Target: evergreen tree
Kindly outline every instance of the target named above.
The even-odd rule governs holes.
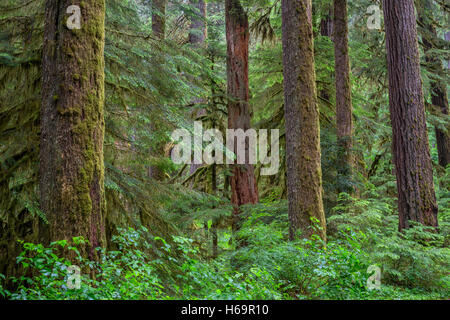
[[[155,36],[161,39],[165,39],[165,35],[166,13],[166,0],[153,0],[152,13],[152,29]]]
[[[425,59],[427,64],[427,68],[432,75],[431,88],[431,100],[433,107],[437,108],[438,112],[444,117],[450,116],[447,95],[447,87],[444,80],[445,74],[440,57],[435,54],[433,50],[438,49],[436,43],[438,39],[436,29],[433,24],[432,4],[430,0],[425,1],[419,1],[417,8],[420,23],[422,26],[422,41],[425,53]],[[443,130],[436,126],[435,130],[439,164],[445,168],[450,162],[450,127],[447,125],[446,131]]]
[[[353,123],[350,75],[350,67],[348,43],[348,27],[347,0],[334,0],[334,15],[333,28],[335,63],[336,106],[337,136],[338,134],[339,156],[338,154],[339,164],[338,172],[340,180],[347,180],[351,179],[351,174],[353,163],[352,155]],[[339,191],[350,192],[350,187]]]
[[[324,241],[326,237],[326,231],[325,218],[322,197],[322,186],[320,140],[319,113],[316,94],[314,62],[314,52],[312,22],[312,7],[311,0],[282,0],[283,67],[285,104],[286,138],[287,168],[287,183],[289,207],[290,233],[290,240],[294,239],[297,230],[301,230],[303,237],[309,237],[314,233],[313,224],[318,222],[320,229],[316,232]]]
[[[416,221],[428,226],[436,227],[438,223],[437,217],[438,209],[434,190],[432,164],[430,155],[420,72],[420,66],[415,13],[413,0],[384,0],[384,11],[386,34],[387,63],[389,79],[389,93],[390,113],[393,136],[393,143],[392,147],[397,183],[399,219],[399,230],[411,227],[410,221]]]
[[[248,68],[249,48],[249,28],[248,17],[239,0],[226,0],[225,4],[226,26],[227,54],[227,70],[228,118],[228,129],[241,129],[245,131],[251,128],[251,109],[249,102]],[[254,166],[246,161],[246,164],[240,165],[232,165],[232,175],[230,181],[232,194],[231,199],[234,209],[234,221],[233,226],[234,230],[238,230],[240,206],[244,204],[258,202],[258,192],[254,172]],[[248,159],[249,149],[249,143],[246,138],[245,147],[246,159]],[[233,153],[237,154],[237,144],[235,140]]]
[[[54,241],[64,239],[70,240],[75,236],[82,236],[90,241],[91,249],[87,252],[92,259],[95,255],[94,247],[105,246],[105,208],[103,149],[104,127],[104,105],[105,101],[104,82],[105,0],[87,0],[81,4],[81,29],[69,29],[66,24],[67,18],[66,10],[73,3],[68,0],[59,2],[48,0],[46,4],[42,72],[41,138],[40,143],[40,179],[41,209],[47,215],[49,240]],[[42,230],[43,235],[48,231]]]

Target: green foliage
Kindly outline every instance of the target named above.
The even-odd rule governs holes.
[[[239,232],[239,238],[246,244],[233,251],[226,251],[217,259],[204,258],[195,240],[181,236],[174,236],[170,243],[160,237],[151,237],[145,228],[138,230],[119,230],[119,235],[112,238],[117,250],[106,251],[99,248],[100,259],[95,262],[84,259],[77,254],[77,244],[85,240],[75,238],[72,244],[64,240],[52,243],[49,248],[39,244],[23,243],[23,251],[16,260],[26,270],[30,270],[25,275],[13,279],[19,288],[12,293],[0,288],[0,293],[10,299],[245,299],[422,299],[445,297],[448,292],[448,248],[443,247],[443,235],[431,233],[419,227],[407,230],[405,234],[399,234],[393,230],[390,234],[381,234],[369,229],[367,234],[357,230],[359,219],[352,221],[352,216],[341,213],[350,223],[341,229],[325,244],[317,237],[310,240],[303,239],[293,242],[287,240],[288,233],[286,214],[282,209],[286,204],[273,202],[253,207],[248,207],[245,220]],[[366,286],[368,276],[368,266],[374,264],[382,268],[382,284],[380,290],[368,290]],[[70,289],[67,285],[67,267],[76,263],[82,270],[80,289]],[[72,259],[63,258],[70,251],[75,253]]]
[[[319,239],[288,241],[288,205],[286,199],[286,179],[280,0],[241,0],[249,16],[251,28],[249,79],[254,128],[280,129],[280,170],[276,176],[259,176],[260,164],[255,166],[261,203],[241,207],[239,233],[233,236],[231,228],[232,208],[226,178],[231,173],[226,166],[215,165],[216,186],[212,187],[212,166],[202,166],[192,176],[188,166],[175,165],[167,157],[171,129],[178,128],[192,130],[193,120],[202,120],[205,128],[227,129],[226,62],[225,27],[223,1],[208,1],[208,37],[204,46],[193,48],[187,41],[190,19],[194,14],[191,5],[181,0],[174,0],[166,9],[166,40],[155,39],[151,30],[152,8],[148,1],[107,0],[105,52],[105,186],[108,210],[106,225],[109,251],[98,248],[99,260],[91,261],[78,255],[77,246],[83,239],[57,241],[47,246],[37,243],[36,224],[48,222],[39,207],[38,169],[44,0],[7,0],[0,7],[0,235],[0,270],[16,276],[5,277],[0,273],[0,297],[11,299],[441,299],[449,297],[450,225],[450,168],[438,167],[434,126],[445,131],[450,120],[431,107],[430,85],[433,79],[448,83],[448,70],[436,72],[422,56],[422,72],[437,200],[439,205],[439,230],[432,232],[420,224],[399,234],[398,227],[396,185],[391,155],[391,131],[389,115],[384,33],[366,28],[367,7],[380,1],[366,0],[349,2],[349,36],[354,132],[355,169],[353,177],[337,178],[339,150],[336,139],[335,110],[334,49],[332,39],[320,34],[320,22],[330,11],[332,0],[314,1],[313,24],[318,101],[320,108],[322,162],[324,201],[327,217],[328,244],[323,244]],[[426,14],[437,30],[437,37],[418,24],[421,38],[431,39],[436,46],[429,53],[448,61],[448,45],[441,38],[446,29],[445,10],[432,10]],[[367,267],[374,264],[382,268],[381,290],[367,290]],[[71,290],[67,284],[71,264],[81,267],[81,288]],[[149,166],[156,166],[164,172],[166,181],[151,180],[148,173]],[[11,272],[11,256],[17,256],[17,273]],[[218,244],[218,258],[212,255],[215,236]],[[355,195],[337,192],[356,187]],[[7,280],[17,287],[8,292]],[[14,244],[21,239],[19,252]]]
[[[448,215],[445,209],[439,212],[440,226],[438,231],[427,228],[417,223],[411,228],[398,233],[398,216],[389,203],[385,203],[390,199],[378,199],[374,198],[362,199],[356,199],[341,193],[341,200],[342,204],[334,208],[335,214],[328,219],[329,231],[343,230],[347,228],[351,228],[365,232],[367,238],[362,248],[369,256],[372,262],[380,266],[382,271],[382,283],[403,287],[411,289],[416,288],[426,289],[432,291],[449,292],[448,271],[450,267],[450,251],[448,247],[448,236],[450,224],[446,220]]]
[[[121,235],[114,237],[113,241],[117,244],[120,250],[105,252],[104,249],[97,248],[100,252],[100,260],[95,262],[84,259],[78,254],[77,245],[85,240],[73,238],[73,244],[65,240],[55,242],[46,247],[40,244],[23,243],[23,250],[16,261],[26,270],[30,270],[29,275],[24,275],[19,278],[13,278],[13,282],[19,286],[16,292],[8,294],[10,299],[81,299],[85,300],[98,299],[157,299],[162,297],[162,286],[155,270],[155,265],[158,261],[149,262],[148,256],[143,250],[148,248],[148,242],[142,241],[139,233],[133,230],[122,230]],[[74,264],[79,266],[82,271],[80,282],[80,288],[71,288],[68,270]],[[75,257],[72,261],[64,257],[63,252],[75,252]]]
[[[450,292],[450,284],[448,276],[448,271],[450,268],[450,249],[447,247],[443,247],[444,239],[442,235],[431,232],[419,224],[414,227],[406,230],[402,233],[394,232],[389,236],[381,237],[375,247],[373,254],[373,259],[383,266],[383,274],[386,282],[410,288],[415,287],[430,288]]]
[[[301,240],[294,242],[287,241],[287,223],[286,218],[279,214],[272,216],[269,209],[265,212],[256,209],[242,227],[240,234],[246,245],[235,252],[231,253],[232,263],[244,273],[248,272],[254,264],[270,273],[276,281],[281,284],[280,290],[285,298],[305,299],[310,298],[335,299],[363,298],[366,292],[365,285],[368,276],[366,272],[368,264],[367,256],[361,249],[361,242],[364,238],[363,234],[349,231],[342,235],[343,239],[331,242],[325,245],[318,237],[311,240]]]

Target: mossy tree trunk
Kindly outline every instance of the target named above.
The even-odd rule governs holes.
[[[314,52],[312,21],[311,0],[282,0],[282,20],[283,66],[285,105],[286,133],[287,179],[290,227],[290,239],[294,240],[297,230],[302,231],[302,237],[310,237],[315,233],[325,240],[326,236],[326,227],[322,196],[322,185],[321,162],[319,112],[318,108],[315,83]],[[314,231],[313,225],[316,221],[321,230]]]
[[[49,224],[46,230],[41,230],[44,237],[51,241],[81,236],[90,241],[91,246],[82,248],[82,254],[95,259],[94,247],[105,246],[105,207],[103,149],[104,127],[104,74],[105,0],[85,0],[79,3],[81,10],[81,29],[70,30],[66,24],[69,15],[65,10],[75,2],[67,0],[55,1],[46,1],[42,75],[41,137],[40,144],[40,184],[41,206],[47,217]]]
[[[432,20],[433,20],[432,7],[430,1],[418,1],[417,9],[420,23],[422,24],[422,41],[425,53],[425,57],[428,71],[432,74],[431,89],[431,101],[434,108],[435,106],[443,116],[449,116],[449,107],[448,103],[446,83],[441,80],[445,75],[441,60],[432,50],[436,48],[435,42],[438,36]],[[435,129],[439,164],[445,168],[450,162],[450,127],[447,127],[445,132],[439,128],[437,126]]]
[[[348,42],[348,28],[347,5],[347,0],[334,0],[334,17],[333,28],[335,63],[336,108],[336,114],[337,134],[339,151],[338,152],[338,180],[347,182],[351,181],[352,167],[353,167],[352,152],[353,127],[352,114],[351,86],[350,81],[350,68]],[[339,187],[339,192],[344,192],[351,193],[352,187]]]
[[[411,227],[410,221],[416,221],[428,226],[438,226],[437,215],[438,211],[433,182],[433,175],[425,115],[424,100],[420,72],[420,64],[414,4],[412,0],[384,0],[384,11],[386,34],[387,61],[389,80],[389,91],[390,115],[393,134],[393,155],[396,171],[398,198],[399,222],[399,230]]]
[[[239,0],[225,0],[226,12],[226,29],[227,51],[227,93],[229,97],[228,102],[228,129],[242,129],[245,131],[251,128],[251,109],[249,101],[248,65],[249,43],[249,30],[248,17]],[[242,165],[232,164],[232,175],[230,180],[231,190],[231,199],[234,209],[233,229],[237,231],[239,224],[239,218],[240,206],[249,203],[254,203],[258,202],[258,192],[254,172],[253,164],[247,163]],[[248,141],[245,142],[246,159],[248,159],[249,147]],[[235,143],[235,148],[234,152],[237,153],[237,143]]]

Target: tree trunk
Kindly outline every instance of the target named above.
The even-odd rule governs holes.
[[[160,39],[164,39],[165,37],[165,18],[166,4],[166,0],[153,0],[152,15],[152,30],[154,35]]]
[[[103,156],[104,119],[104,38],[105,0],[85,0],[81,5],[81,30],[70,30],[66,25],[67,17],[66,10],[73,2],[68,0],[54,1],[48,0],[46,4],[43,54],[40,159],[40,183],[41,207],[49,220],[48,230],[49,241],[65,239],[70,240],[75,236],[81,236],[90,241],[91,247],[82,248],[82,254],[95,259],[94,247],[105,246],[105,223],[104,171]]]
[[[157,38],[162,40],[165,39],[165,18],[166,0],[153,0],[152,13],[152,29],[153,33]],[[164,172],[157,165],[153,165],[148,168],[148,176],[153,179],[161,182],[164,178]],[[164,154],[164,142],[159,142],[156,146],[150,148],[150,154],[156,157],[162,157]],[[164,64],[163,52],[159,52],[155,59],[155,64]],[[158,132],[159,129],[157,123],[152,123],[150,126],[150,132]]]
[[[204,0],[190,0],[190,5],[198,11],[195,17],[192,21],[190,26],[189,39],[189,43],[195,45],[199,45],[204,43],[207,35],[207,28],[205,18],[206,20],[206,13],[207,5]]]
[[[429,52],[435,47],[433,43],[437,36],[436,30],[431,20],[432,18],[432,9],[431,4],[428,0],[424,2],[418,2],[418,10],[419,20],[423,26],[424,30],[422,37],[427,65],[427,68],[430,73],[437,75],[444,75],[445,73],[443,69],[441,60],[433,52]],[[447,95],[446,84],[436,78],[431,81],[431,98],[433,106],[436,106],[443,115],[448,116],[449,114],[449,109]],[[445,168],[450,162],[450,135],[436,127],[435,129],[438,154],[439,164]],[[450,132],[450,128],[447,128],[447,132]]]
[[[242,129],[245,131],[250,129],[251,109],[249,103],[248,66],[249,34],[249,29],[248,18],[239,0],[226,0],[226,29],[227,51],[227,92],[229,97],[228,102],[228,129]],[[233,175],[230,180],[232,194],[231,199],[234,209],[233,229],[238,230],[240,206],[244,204],[258,202],[258,194],[253,165],[247,163],[242,165],[232,164],[232,171]],[[247,155],[249,151],[248,140],[245,145]],[[233,151],[237,153],[237,142]]]
[[[218,237],[217,230],[219,219],[217,218],[213,218],[211,229],[212,237],[212,255],[213,259],[217,258],[218,256]],[[217,179],[216,164],[212,164],[211,169],[211,186],[212,194],[216,196],[217,188]]]
[[[320,32],[321,36],[328,37],[332,40],[333,28],[332,10],[330,9],[328,14],[324,17],[321,19],[320,28]],[[320,91],[320,95],[325,101],[329,102],[331,98],[330,90],[330,86],[327,82]],[[332,78],[332,74],[330,72],[330,79]]]
[[[347,181],[351,180],[351,174],[353,165],[352,154],[352,142],[353,132],[352,109],[351,90],[350,79],[350,69],[348,47],[348,29],[347,6],[347,0],[334,0],[334,21],[333,25],[334,31],[335,74],[336,92],[336,109],[337,131],[339,151],[338,152],[338,179],[341,181]],[[351,188],[340,188],[339,192],[344,192],[351,193]]]
[[[445,40],[448,42],[450,42],[450,31],[446,33],[445,36]],[[450,69],[450,59],[446,61],[447,63],[447,69]]]
[[[391,122],[393,133],[393,156],[396,169],[399,215],[399,230],[411,227],[410,221],[416,221],[428,226],[438,226],[437,215],[438,210],[433,183],[433,176],[426,123],[424,103],[420,73],[420,65],[414,5],[413,0],[384,0],[384,10],[386,35],[387,62],[389,78],[389,93]]]
[[[198,48],[204,45],[207,35],[206,14],[207,5],[204,0],[190,0],[190,5],[197,9],[197,14],[193,18],[190,26],[189,37],[189,43]],[[193,112],[194,112],[194,120],[207,114],[207,110],[204,108],[199,109],[195,108]],[[189,174],[193,174],[193,173],[204,164],[198,164],[192,163],[190,166],[190,170]],[[192,100],[192,103],[196,105],[201,104],[205,104],[205,100],[200,97],[197,97]],[[190,184],[190,188],[193,188],[195,180],[193,179]]]
[[[331,38],[329,39],[332,39],[333,31],[333,21],[331,17],[332,13],[330,8],[330,13],[326,15],[326,16],[322,18],[320,26],[320,32],[322,36],[326,36]]]
[[[285,107],[286,134],[287,174],[288,198],[289,202],[290,240],[294,240],[297,229],[302,231],[302,237],[310,237],[316,232],[324,241],[326,237],[326,227],[322,196],[321,162],[320,139],[319,112],[317,102],[315,82],[313,35],[312,22],[311,0],[282,0],[282,22],[283,64]],[[313,226],[313,220],[319,224],[320,230],[314,231]]]

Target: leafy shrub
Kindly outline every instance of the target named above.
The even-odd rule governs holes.
[[[110,251],[98,248],[99,259],[95,262],[84,259],[79,255],[77,246],[84,243],[84,239],[75,237],[71,243],[65,240],[54,242],[48,247],[38,244],[22,243],[23,251],[17,259],[26,272],[22,277],[12,279],[19,287],[13,294],[0,286],[0,295],[10,299],[248,299],[422,299],[447,297],[449,290],[449,250],[445,244],[445,236],[441,233],[432,233],[420,225],[400,233],[396,229],[395,216],[389,213],[388,206],[381,203],[372,206],[373,199],[369,201],[349,199],[346,203],[355,210],[346,212],[345,205],[341,205],[339,216],[330,218],[331,224],[342,220],[326,244],[318,237],[288,242],[288,223],[284,203],[268,203],[247,207],[243,215],[243,222],[237,236],[244,244],[232,250],[226,250],[216,259],[205,259],[194,239],[174,235],[170,242],[158,237],[152,237],[145,228],[120,230],[113,240],[117,249]],[[382,284],[380,290],[368,290],[366,286],[369,276],[367,267],[374,264],[382,268]],[[79,265],[82,271],[79,288],[69,287],[69,267],[73,264]],[[372,207],[367,214],[374,216],[370,224],[356,214],[368,207]],[[75,257],[70,261],[67,256]]]
[[[54,242],[47,248],[41,244],[23,243],[23,250],[17,260],[25,270],[29,270],[28,274],[12,280],[18,285],[18,290],[10,295],[10,299],[127,299],[162,298],[162,286],[155,271],[154,265],[157,261],[149,261],[148,257],[139,247],[142,243],[148,247],[148,242],[141,241],[138,231],[130,230],[121,230],[120,234],[112,240],[119,246],[120,250],[107,252],[103,249],[97,248],[100,258],[98,262],[89,261],[80,256],[76,246],[84,242],[83,238],[73,238],[73,245],[64,240]],[[73,263],[77,265],[83,271],[80,275],[80,286],[71,286],[68,272],[69,268]],[[74,263],[63,257],[58,256],[62,249],[75,252],[76,256]]]
[[[411,222],[414,227],[398,232],[398,214],[392,209],[387,200],[382,198],[356,199],[344,194],[341,194],[342,204],[333,209],[338,213],[328,218],[329,224],[333,230],[341,230],[347,228],[351,228],[355,230],[361,230],[368,236],[362,248],[369,256],[370,260],[381,267],[383,284],[401,286],[411,289],[415,288],[431,290],[438,290],[449,293],[449,285],[448,270],[450,270],[450,250],[447,245],[450,224],[446,220],[448,208],[441,208],[439,214],[439,231],[431,230],[418,223]]]
[[[417,224],[412,228],[404,230],[402,233],[395,231],[389,236],[380,237],[376,245],[372,254],[373,259],[383,266],[383,276],[386,282],[411,288],[416,287],[450,290],[449,281],[444,279],[450,269],[450,249],[443,246],[444,238],[441,234],[431,232],[421,225]]]
[[[318,238],[293,242],[286,241],[287,233],[283,220],[267,218],[268,214],[255,209],[253,214],[244,224],[240,232],[241,238],[245,239],[246,245],[231,255],[234,266],[238,267],[244,273],[248,273],[251,268],[256,265],[260,268],[267,271],[273,278],[281,284],[280,289],[284,297],[300,299],[309,298],[341,299],[362,297],[366,291],[365,286],[368,276],[366,272],[368,264],[367,255],[363,252],[361,241],[366,237],[361,233],[356,233],[349,230],[346,234],[342,233],[343,241],[330,242],[326,245]]]

